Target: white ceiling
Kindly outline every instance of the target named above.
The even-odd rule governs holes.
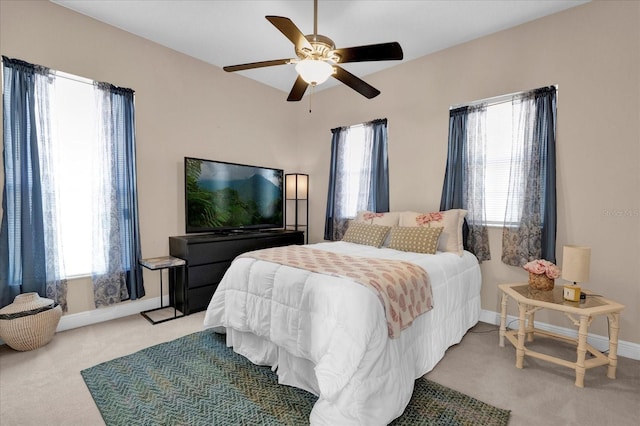
[[[266,60],[292,58],[296,57],[292,43],[265,19],[266,14],[289,17],[304,34],[313,33],[313,0],[49,0],[55,3],[219,67]],[[318,33],[330,37],[338,48],[395,41],[400,43],[404,52],[404,62],[486,35],[588,2],[577,0],[318,0]],[[238,72],[245,76],[288,93],[296,77],[293,64]],[[369,74],[402,63],[399,61],[343,64],[344,68],[362,78]],[[329,87],[339,83],[331,79],[317,89]]]

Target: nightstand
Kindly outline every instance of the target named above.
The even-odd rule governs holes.
[[[547,291],[532,290],[526,283],[502,284],[498,286],[502,294],[500,332],[500,346],[503,347],[505,336],[516,349],[516,368],[523,368],[524,357],[529,356],[574,369],[576,373],[575,386],[584,387],[584,378],[586,369],[608,364],[607,377],[615,379],[617,363],[617,352],[619,328],[619,315],[624,306],[620,304],[595,295],[588,290],[584,290],[587,296],[584,303],[565,301],[563,295],[563,286],[556,286],[553,290]],[[561,312],[571,320],[574,325],[578,327],[578,338],[572,338],[535,328],[534,319],[535,312],[542,309],[546,309]],[[577,345],[577,361],[572,362],[545,354],[526,348],[525,341],[532,342],[535,334],[571,342]],[[587,343],[588,328],[594,317],[606,314],[609,320],[609,350],[607,356]],[[519,329],[506,331],[506,317],[507,305],[510,298],[517,302],[519,313]],[[586,352],[592,353],[593,358],[586,360]]]

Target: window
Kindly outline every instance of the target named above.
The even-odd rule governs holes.
[[[59,206],[58,228],[61,234],[62,256],[60,257],[67,277],[92,274],[92,206],[92,181],[91,177],[96,169],[92,163],[93,150],[97,143],[97,120],[98,114],[93,85],[70,76],[58,76],[54,90],[52,107],[56,114],[53,126],[56,131],[58,170],[57,179]]]
[[[346,129],[345,142],[343,146],[342,159],[341,165],[343,178],[340,180],[341,186],[338,191],[342,199],[340,205],[342,206],[341,215],[348,218],[354,218],[359,210],[363,210],[363,206],[368,198],[368,188],[365,181],[370,173],[370,165],[365,160],[365,148],[366,144],[365,137],[364,126],[360,125],[356,125]]]
[[[4,152],[4,183],[3,200],[6,204],[0,228],[0,265],[0,307],[18,293],[34,291],[53,299],[66,310],[66,278],[79,275],[91,275],[96,307],[105,306],[125,300],[145,296],[139,263],[140,251],[135,162],[134,91],[109,84],[90,81],[51,70],[43,66],[3,56]]]
[[[521,104],[507,100],[487,105],[485,119],[484,197],[486,220],[487,225],[494,226],[500,226],[518,223],[519,219],[517,212],[507,208],[507,200],[511,197],[511,205],[521,205],[524,194],[520,191],[525,188],[518,187],[510,194],[509,190],[512,166],[523,162],[523,150],[520,145],[524,142],[517,137],[518,129],[518,122],[521,112]],[[477,143],[477,140],[470,139],[468,143]]]
[[[487,225],[502,226],[505,222],[509,223],[514,221],[510,218],[505,218],[509,188],[509,178],[512,159],[512,154],[517,154],[513,149],[512,103],[509,101],[487,106],[486,119],[485,198],[485,208]]]
[[[358,125],[333,129],[332,145],[331,168],[325,227],[325,240],[338,240],[342,238],[348,224],[348,220],[354,218],[358,211],[365,210],[380,212],[388,212],[389,204],[388,167],[387,148],[387,119],[382,119]]]
[[[477,102],[470,106],[464,106],[450,110],[448,156],[440,209],[463,208],[467,210],[465,247],[481,261],[491,259],[486,225],[503,225],[502,252],[502,261],[508,265],[520,266],[531,260],[542,258],[555,262],[555,244],[557,223],[555,158],[556,86],[550,86],[516,94]]]

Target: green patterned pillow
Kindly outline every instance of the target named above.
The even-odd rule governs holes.
[[[462,228],[467,211],[462,209],[453,209],[445,211],[425,213],[407,212],[401,212],[398,226],[403,227],[413,227],[417,226],[424,227],[444,227],[440,237],[437,250],[445,252],[455,252],[461,257],[464,249],[463,242]]]
[[[376,225],[357,222],[351,222],[341,241],[377,247],[381,247],[390,228],[389,226]]]
[[[442,232],[443,228],[439,227],[430,228],[426,227],[415,227],[392,227],[390,234],[390,239],[389,248],[402,251],[411,252],[431,254],[435,254],[438,246],[438,239]]]

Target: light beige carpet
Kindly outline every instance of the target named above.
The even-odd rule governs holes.
[[[460,344],[450,348],[442,361],[426,377],[433,381],[457,390],[487,403],[511,410],[510,426],[527,425],[636,425],[640,415],[640,361],[619,358],[617,379],[611,380],[606,377],[606,367],[598,367],[587,371],[583,390],[574,386],[573,370],[526,358],[524,370],[515,368],[515,350],[508,345],[503,348],[498,347],[497,327],[480,323],[465,336]],[[139,314],[103,323],[58,333],[49,345],[30,352],[16,352],[6,346],[0,346],[0,425],[103,425],[103,421],[80,374],[81,370],[105,361],[131,353],[155,344],[168,341],[201,330],[204,313],[199,313],[153,326]],[[545,350],[558,352],[557,344],[544,343]],[[559,349],[571,358],[572,349],[564,347]]]

